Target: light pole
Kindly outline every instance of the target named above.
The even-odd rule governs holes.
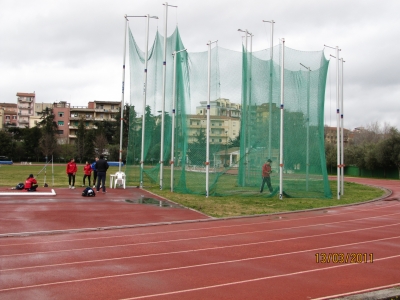
[[[272,89],[273,79],[273,42],[274,24],[274,20],[269,21],[263,20],[263,22],[267,22],[271,24],[271,29],[270,50],[270,63],[269,90],[269,128],[268,149],[268,157],[271,158],[272,152],[272,100],[272,95],[273,87]]]
[[[143,188],[143,181],[144,161],[144,150],[145,128],[145,118],[146,110],[147,78],[148,54],[149,31],[149,22],[150,18],[159,19],[157,18],[159,17],[155,16],[146,15],[147,19],[146,33],[146,37],[145,58],[144,79],[143,101],[143,105],[142,126],[142,142],[141,146],[140,177],[140,188]]]

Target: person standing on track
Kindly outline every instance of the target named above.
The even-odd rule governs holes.
[[[75,162],[74,158],[71,158],[66,167],[66,172],[68,176],[69,184],[69,188],[71,189],[75,189],[75,176],[77,172],[77,166]]]
[[[82,186],[85,186],[85,179],[88,178],[88,186],[91,186],[91,176],[92,170],[91,166],[87,160],[86,163],[84,167],[84,171],[83,184]]]
[[[100,155],[100,156],[96,163],[97,175],[98,178],[96,188],[97,192],[99,192],[100,188],[100,184],[102,187],[102,192],[105,193],[106,193],[105,181],[106,181],[106,173],[109,167],[109,166],[106,160],[104,160],[104,156],[102,155]]]
[[[96,155],[95,160],[91,165],[91,168],[93,172],[93,188],[96,188],[97,171],[96,166],[96,162],[97,162],[99,158]]]

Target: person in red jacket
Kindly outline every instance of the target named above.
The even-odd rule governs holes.
[[[37,187],[38,187],[37,182],[33,175],[34,174],[30,174],[28,178],[26,179],[24,188],[28,191],[36,191]]]
[[[264,188],[265,183],[267,183],[268,188],[271,194],[273,191],[273,189],[271,185],[270,173],[272,172],[271,168],[271,164],[272,160],[270,159],[268,159],[264,165],[262,167],[262,183],[260,189],[260,193],[262,193]]]
[[[75,162],[74,158],[71,158],[70,162],[67,164],[66,168],[66,172],[68,176],[69,182],[69,188],[71,189],[75,189],[74,184],[75,186],[75,176],[77,172],[77,166]]]
[[[85,186],[85,179],[88,178],[88,186],[91,186],[91,176],[92,170],[91,166],[87,160],[86,163],[84,167],[84,171],[83,184],[82,186]]]

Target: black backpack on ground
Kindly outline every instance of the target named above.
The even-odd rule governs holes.
[[[82,196],[93,197],[95,196],[95,191],[91,188],[89,187],[87,187],[83,190],[82,195]]]
[[[17,190],[23,190],[24,188],[24,183],[18,183],[15,188]]]

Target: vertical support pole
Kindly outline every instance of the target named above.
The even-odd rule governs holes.
[[[207,109],[206,140],[206,163],[205,161],[206,169],[206,197],[210,196],[209,195],[209,153],[210,131],[210,109],[211,79],[211,41],[209,41],[207,45],[208,45],[208,84],[207,105]]]
[[[337,159],[337,199],[340,200],[340,192],[341,180],[340,171],[341,173],[340,166],[340,108],[339,101],[340,97],[339,84],[339,48],[340,47],[336,46],[336,58],[337,62],[336,67],[337,68],[336,73],[336,96],[337,102],[336,100],[337,108]]]
[[[144,155],[145,127],[145,120],[146,110],[147,78],[148,57],[148,53],[149,31],[149,21],[150,17],[148,14],[147,16],[146,38],[145,57],[144,76],[143,105],[142,126],[142,138],[141,151],[140,172],[140,188],[143,188],[143,182],[144,162]]]
[[[341,83],[340,81],[341,87],[341,94],[340,92],[341,100],[341,108],[340,106],[341,112],[341,195],[344,195],[344,119],[343,100],[343,65],[344,61],[342,57],[341,62]]]
[[[283,201],[283,175],[284,159],[283,154],[284,130],[284,56],[285,44],[285,40],[283,37],[282,42],[281,64],[281,90],[280,121],[280,169],[279,180],[280,184],[279,199]]]
[[[122,92],[120,108],[120,137],[119,158],[119,172],[121,172],[122,161],[122,157],[123,137],[123,120],[124,114],[123,116],[124,108],[124,96],[125,76],[125,72],[126,52],[126,43],[127,29],[128,19],[126,14],[125,17],[125,22],[124,41],[123,56],[122,85]]]
[[[175,158],[174,160],[175,133],[175,126],[176,106],[176,57],[177,53],[176,51],[172,54],[173,56],[173,96],[172,101],[173,105],[172,114],[172,128],[171,133],[172,131],[171,138],[171,157],[170,161],[171,169],[171,185],[170,189],[172,193],[173,192],[174,186],[174,166]]]
[[[309,68],[308,72],[308,76],[307,95],[307,138],[306,157],[306,191],[310,190],[309,189],[309,154],[310,134],[310,77],[311,69]]]
[[[163,176],[164,154],[164,137],[165,115],[165,105],[166,83],[166,63],[167,41],[167,26],[168,8],[168,4],[166,1],[165,6],[165,15],[164,36],[164,41],[163,72],[163,80],[162,101],[162,106],[161,127],[161,140],[160,145],[161,143],[160,154],[160,190],[164,189],[163,188]]]
[[[268,146],[268,156],[271,160],[272,158],[272,104],[273,86],[272,88],[273,82],[273,40],[274,24],[274,20],[268,21],[264,21],[262,22],[266,22],[271,23],[271,29],[270,50],[270,60],[269,81],[269,125]]]

